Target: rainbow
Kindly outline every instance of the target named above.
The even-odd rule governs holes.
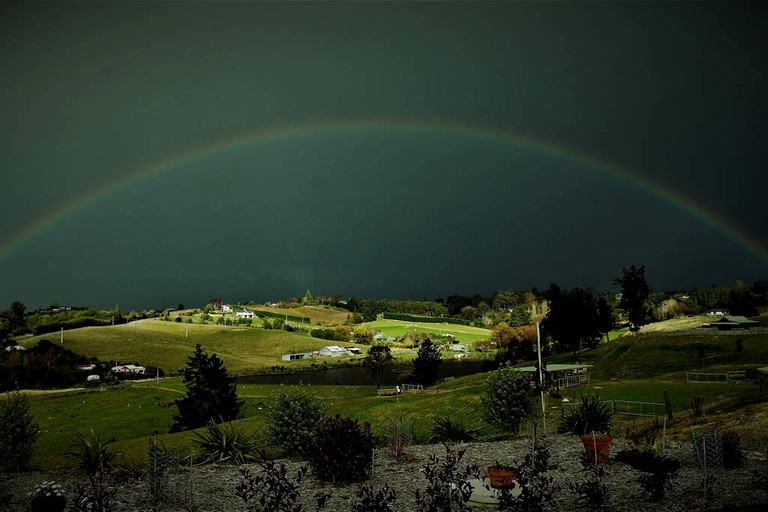
[[[367,120],[343,120],[287,125],[250,132],[178,153],[131,170],[120,177],[62,203],[23,227],[0,244],[0,263],[30,241],[53,228],[72,215],[121,190],[143,180],[179,169],[193,162],[259,145],[265,145],[320,135],[356,134],[368,132],[389,132],[419,135],[450,135],[517,147],[559,160],[592,169],[635,188],[642,190],[716,230],[764,262],[768,264],[768,249],[760,239],[739,226],[723,218],[679,191],[658,184],[627,168],[587,153],[574,147],[550,142],[518,132],[449,122],[427,122],[404,120],[371,119]]]

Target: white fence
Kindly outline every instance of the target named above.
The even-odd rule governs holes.
[[[645,402],[634,401],[615,400],[611,401],[614,413],[623,415],[642,416],[650,417],[667,415],[666,406],[664,403]]]
[[[686,383],[727,383],[742,382],[746,380],[745,375],[745,371],[728,371],[730,372],[715,373],[693,372],[686,372]]]

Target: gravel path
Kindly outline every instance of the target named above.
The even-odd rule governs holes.
[[[636,511],[639,505],[645,511],[670,511],[731,510],[751,505],[768,504],[768,489],[755,487],[753,473],[758,470],[768,477],[768,461],[759,454],[746,454],[744,468],[717,472],[714,485],[715,499],[706,503],[701,492],[701,476],[691,445],[684,443],[668,443],[666,454],[681,461],[680,476],[662,503],[652,503],[647,501],[637,480],[642,473],[612,459],[617,451],[630,447],[624,439],[615,439],[611,449],[612,457],[606,466],[605,482],[608,486],[613,511]],[[245,511],[245,506],[234,494],[234,489],[242,480],[238,467],[230,465],[208,465],[174,474],[171,497],[159,510],[184,512],[192,503],[202,512]],[[414,489],[423,489],[425,482],[421,470],[433,453],[442,460],[446,449],[441,445],[409,446],[405,461],[396,462],[385,449],[376,452],[372,482],[377,488],[387,483],[397,491],[397,498],[392,509],[399,512],[415,511]],[[550,472],[558,486],[556,510],[579,510],[576,498],[568,489],[568,481],[580,481],[583,477],[579,460],[584,448],[576,436],[552,435],[543,440],[550,452]],[[0,496],[13,496],[4,510],[28,511],[29,499],[27,495],[36,484],[44,480],[54,480],[64,485],[72,499],[72,491],[79,480],[70,472],[42,473],[27,473],[0,476]],[[522,460],[527,446],[525,438],[513,441],[490,443],[470,443],[454,447],[466,450],[464,462],[475,463],[484,468],[496,461]],[[334,486],[312,478],[311,471],[301,487],[304,511],[315,511],[315,495],[322,493],[332,494],[325,511],[350,511],[357,485]],[[146,482],[130,479],[120,484],[117,496],[116,512],[152,510]],[[298,462],[285,461],[291,475],[303,464]],[[495,507],[476,505],[472,510],[491,510]],[[250,465],[252,472],[260,471],[257,465]]]

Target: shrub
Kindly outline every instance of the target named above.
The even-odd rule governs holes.
[[[469,478],[479,478],[479,472],[476,465],[468,465],[461,469],[459,465],[464,455],[465,450],[454,451],[445,443],[446,457],[441,463],[436,454],[432,454],[427,465],[423,467],[422,471],[427,481],[427,486],[423,493],[419,490],[415,490],[415,495],[418,512],[446,512],[457,511],[462,512],[471,510],[468,503],[472,493],[472,486]]]
[[[415,436],[415,422],[412,420],[406,420],[401,414],[395,419],[389,420],[385,426],[385,440],[387,448],[396,460],[400,460],[405,454],[406,447],[414,442]]]
[[[490,374],[486,382],[485,390],[481,398],[483,419],[491,425],[501,430],[509,431],[513,434],[517,434],[524,419],[531,415],[534,409],[531,380],[513,367],[507,364]]]
[[[610,507],[610,499],[608,487],[603,481],[605,471],[603,465],[590,462],[585,455],[582,459],[582,463],[584,474],[584,479],[581,483],[576,483],[572,481],[568,483],[569,488],[577,497],[578,502],[588,510],[597,511],[604,510]]]
[[[204,462],[231,462],[242,464],[256,460],[256,455],[258,448],[254,433],[247,434],[241,428],[235,427],[233,423],[221,424],[210,422],[204,433],[194,432],[197,438],[193,440],[207,456]]]
[[[281,448],[286,455],[301,455],[324,416],[325,408],[321,401],[310,392],[309,386],[297,386],[281,387],[280,393],[272,399],[266,409],[267,435],[269,442]]]
[[[377,490],[371,485],[359,485],[355,495],[355,499],[352,504],[351,512],[391,512],[391,506],[396,498],[396,492],[386,483],[381,489]]]
[[[534,422],[528,451],[525,456],[523,462],[515,471],[517,482],[520,488],[520,493],[516,496],[511,493],[511,489],[502,489],[499,494],[499,509],[505,509],[522,510],[528,512],[538,512],[544,510],[554,503],[555,495],[560,488],[553,483],[553,477],[548,475],[549,451],[539,442],[537,434],[537,426]]]
[[[642,450],[634,448],[629,450],[623,450],[617,453],[615,458],[616,462],[623,462],[645,473],[639,477],[638,481],[643,489],[649,496],[650,501],[661,501],[678,476],[680,461],[654,454],[650,449]]]
[[[731,469],[741,467],[743,460],[743,452],[740,446],[740,435],[735,431],[729,430],[723,432],[721,436],[722,444],[723,466],[726,469]]]
[[[7,470],[18,471],[26,469],[34,451],[34,445],[41,434],[39,427],[33,420],[26,395],[21,394],[18,390],[7,394],[6,400],[0,401],[0,467]]]
[[[474,429],[466,427],[460,423],[454,422],[451,417],[433,418],[432,434],[434,438],[441,442],[470,442],[474,441],[479,437],[481,433],[480,429]]]
[[[63,511],[66,505],[67,500],[62,486],[52,481],[45,481],[36,486],[30,494],[31,498],[30,509],[31,512],[50,512]]]
[[[299,486],[308,471],[306,466],[301,467],[294,480],[289,477],[287,467],[283,464],[278,465],[273,461],[260,460],[258,464],[262,470],[254,476],[247,467],[240,470],[244,480],[235,489],[235,495],[244,501],[247,512],[293,512],[302,509],[299,503],[300,493]]]
[[[146,476],[153,504],[156,506],[163,502],[167,499],[170,488],[170,474],[179,467],[179,454],[177,450],[165,446],[161,441],[159,443],[155,435],[149,439],[149,445],[147,453],[146,468]]]
[[[326,481],[336,482],[356,482],[366,479],[369,475],[372,451],[376,444],[376,438],[371,432],[369,423],[359,424],[357,420],[346,418],[337,415],[332,418],[325,418],[318,428],[314,439],[310,446],[308,457],[314,472],[318,477]]]
[[[604,402],[600,395],[588,395],[586,398],[582,393],[581,398],[582,403],[572,407],[570,411],[564,414],[561,426],[560,431],[565,433],[570,432],[582,436],[591,433],[609,433],[613,413],[610,405]]]
[[[99,473],[109,472],[113,467],[113,461],[117,454],[108,446],[113,443],[115,439],[105,440],[91,428],[90,433],[85,434],[81,432],[76,432],[76,442],[74,446],[74,450],[68,454],[76,460],[76,468],[82,471],[91,478]]]

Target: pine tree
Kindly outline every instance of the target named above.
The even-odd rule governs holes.
[[[635,332],[650,321],[650,309],[647,303],[651,291],[645,276],[645,265],[638,267],[633,265],[628,268],[623,268],[623,277],[615,279],[614,283],[621,286],[622,294],[620,305],[626,312],[630,325],[630,330]]]
[[[27,397],[17,390],[7,394],[6,400],[0,400],[0,467],[14,471],[25,470],[33,454],[34,445],[41,434],[39,427],[35,422],[29,408]]]
[[[210,356],[198,343],[183,372],[183,382],[187,388],[187,393],[183,398],[176,401],[179,413],[174,419],[174,423],[171,427],[171,432],[202,427],[211,421],[224,422],[236,419],[243,401],[238,400],[236,389],[236,377],[230,375],[216,354]]]
[[[429,339],[425,339],[418,351],[417,356],[413,361],[413,376],[416,381],[421,384],[426,385],[432,384],[437,378],[442,360],[442,356],[440,348]]]

